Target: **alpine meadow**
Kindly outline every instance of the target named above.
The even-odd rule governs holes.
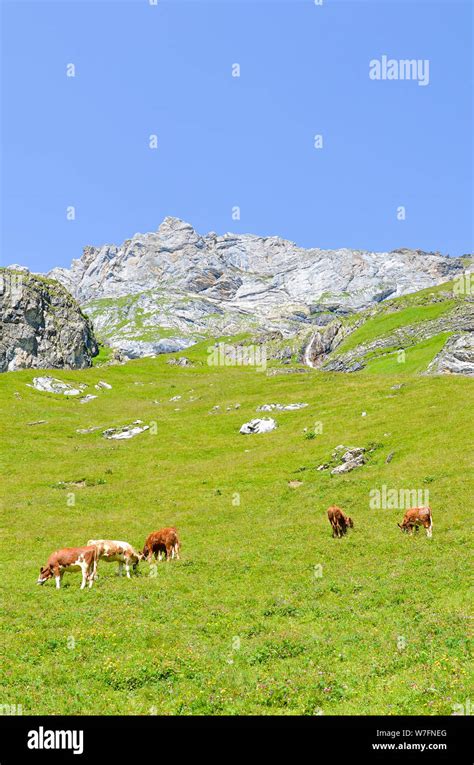
[[[0,0],[0,183],[0,567],[0,765],[26,761],[103,763],[115,759],[259,757],[298,758],[306,748],[319,760],[473,764],[470,721],[474,712],[472,574],[474,481],[473,0],[6,0]]]
[[[401,364],[392,350],[355,374],[322,371],[301,365],[297,352],[282,362],[274,352],[265,372],[244,364],[208,365],[210,341],[195,345],[181,353],[112,364],[100,353],[91,369],[53,371],[56,379],[97,396],[84,404],[77,397],[39,391],[32,386],[38,370],[13,371],[2,376],[3,628],[2,698],[23,707],[23,714],[165,714],[178,715],[453,714],[469,699],[469,533],[465,515],[472,502],[472,380],[468,376],[419,374],[436,352],[438,340],[411,344]],[[80,590],[78,575],[66,576],[61,589],[34,586],[38,571],[54,548],[83,545],[90,538],[125,539],[140,551],[150,530],[175,525],[182,543],[180,560],[141,564],[131,579],[118,577],[115,565],[100,565],[93,589]],[[434,525],[431,540],[424,532],[401,534],[402,507],[376,507],[370,497],[393,488],[428,492]],[[246,436],[239,432],[242,423],[256,417],[256,409],[272,402],[308,404],[303,409],[270,411],[278,426],[271,432]],[[407,307],[384,303],[385,319],[375,310],[357,330],[361,342],[386,334],[402,322],[387,317],[391,309],[407,318]],[[333,453],[338,444],[365,448],[365,463],[346,474],[332,474]],[[335,503],[351,516],[355,526],[341,539],[333,539],[325,511]],[[131,439],[107,440],[102,431],[140,421],[150,427]],[[401,298],[415,304],[439,300],[439,289]],[[224,337],[219,342],[237,344],[236,338]],[[443,299],[460,304],[451,293]]]

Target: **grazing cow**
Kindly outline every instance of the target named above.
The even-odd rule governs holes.
[[[142,554],[134,550],[132,546],[126,542],[114,540],[89,540],[87,544],[95,546],[97,550],[98,558],[107,562],[113,562],[118,561],[119,565],[118,570],[119,575],[122,576],[123,572],[124,563],[127,577],[130,578],[130,564],[136,572],[139,561],[143,558]]]
[[[429,506],[423,507],[412,508],[406,511],[403,520],[401,524],[397,524],[402,531],[411,534],[412,536],[414,528],[417,532],[419,526],[423,525],[427,533],[427,537],[431,538],[433,525],[431,509]]]
[[[348,527],[353,528],[353,520],[348,516],[337,506],[331,506],[328,510],[328,518],[331,524],[333,532],[331,536],[339,538],[346,534]]]
[[[76,571],[80,569],[82,572],[82,581],[80,589],[84,589],[88,581],[90,589],[93,584],[96,572],[98,556],[96,546],[88,546],[64,548],[53,553],[49,557],[45,566],[41,567],[37,584],[43,584],[54,575],[56,583],[56,588],[60,589],[62,577],[65,571]]]
[[[147,538],[142,553],[143,557],[150,563],[154,553],[155,559],[161,560],[163,554],[165,554],[167,562],[171,558],[175,558],[179,559],[180,542],[175,527],[168,527],[151,533]]]

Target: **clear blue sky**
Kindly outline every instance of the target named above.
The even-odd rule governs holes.
[[[150,7],[148,0],[2,1],[2,16],[2,263],[22,263],[39,272],[70,263],[86,244],[120,243],[137,232],[155,230],[167,214],[188,220],[200,233],[234,231],[287,237],[302,246],[344,247],[384,250],[407,246],[459,255],[472,250],[472,2],[325,0],[321,8],[313,0],[216,2],[163,0]],[[371,81],[368,62],[385,54],[393,58],[430,59],[430,84],[424,88],[412,81]],[[324,149],[314,149],[313,135],[323,134]],[[159,149],[147,146],[150,134],[158,134]],[[76,78],[66,78],[66,64],[76,65]],[[66,220],[66,207],[76,208],[76,221]],[[397,220],[396,208],[406,206],[406,221]],[[241,78],[230,76],[233,63],[240,63]],[[241,221],[231,220],[234,205],[241,207]]]

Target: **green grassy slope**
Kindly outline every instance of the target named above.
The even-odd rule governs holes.
[[[22,704],[24,713],[245,714],[450,714],[454,703],[463,703],[470,694],[467,674],[469,610],[467,509],[472,506],[472,381],[468,379],[379,374],[349,375],[310,372],[269,377],[250,368],[170,367],[163,356],[119,366],[53,374],[66,381],[93,383],[103,379],[113,385],[88,404],[34,391],[25,385],[39,372],[27,371],[2,375],[0,385],[2,420],[2,642],[6,650],[0,673],[4,703]],[[182,539],[182,560],[150,568],[142,562],[139,575],[130,581],[116,577],[114,564],[99,566],[100,577],[91,591],[79,591],[79,574],[70,574],[59,593],[51,582],[36,587],[39,567],[56,547],[84,544],[90,537],[119,538],[141,547],[148,532],[166,525],[177,525]],[[385,484],[388,488],[429,489],[434,518],[434,535],[407,537],[396,526],[404,511],[369,509],[369,492]],[[314,470],[338,444],[364,445],[378,444],[367,465],[343,477]],[[280,427],[268,435],[240,436],[239,425],[253,417],[258,404],[307,401],[307,409],[274,414]],[[80,436],[75,429],[126,424],[138,418],[157,427],[127,442],[106,441],[100,431]],[[342,540],[332,539],[325,509],[336,502],[354,517],[355,529]],[[310,441],[302,432],[321,421],[324,431]],[[204,362],[205,349],[197,345],[185,355]],[[58,483],[87,479],[84,488],[58,488]],[[295,478],[303,482],[296,490],[287,485]],[[220,413],[208,414],[218,404]]]
[[[343,322],[350,331],[332,353],[327,356],[322,367],[331,369],[331,365],[336,364],[340,367],[343,359],[343,369],[347,369],[356,361],[363,364],[363,373],[413,373],[425,371],[432,360],[442,349],[452,332],[461,331],[470,325],[474,311],[474,305],[471,294],[460,294],[454,282],[448,282],[421,291],[383,302],[360,313],[343,318]],[[401,350],[405,350],[405,356],[398,355]]]
[[[388,334],[399,328],[405,327],[438,318],[450,310],[455,304],[455,300],[446,300],[442,302],[416,306],[408,306],[404,308],[388,312],[386,307],[377,315],[369,319],[348,336],[338,348],[338,352],[344,352]]]

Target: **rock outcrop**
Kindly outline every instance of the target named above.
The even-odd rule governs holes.
[[[136,235],[121,244],[85,248],[81,258],[73,261],[70,269],[56,268],[48,275],[58,280],[76,297],[93,321],[96,331],[114,347],[133,357],[184,347],[205,338],[258,330],[280,332],[285,337],[295,336],[301,329],[325,326],[341,315],[451,279],[463,270],[461,259],[445,257],[439,254],[407,249],[378,253],[347,249],[323,250],[317,248],[305,249],[278,237],[210,233],[201,237],[189,223],[168,216],[156,232]],[[329,336],[338,328],[334,324],[321,339],[322,345],[337,338]]]
[[[474,332],[456,335],[449,338],[441,352],[436,356],[429,366],[427,372],[434,374],[461,374],[470,376],[474,376]]]
[[[263,433],[270,432],[276,428],[277,424],[275,420],[271,418],[255,418],[248,422],[243,424],[240,429],[240,434],[259,434]]]
[[[62,285],[54,280],[31,274],[25,269],[10,269],[0,269],[0,372],[29,368],[47,369],[51,368],[82,368],[90,366],[92,357],[99,353],[90,320],[85,317],[75,300]]]
[[[103,431],[103,436],[109,440],[127,440],[134,437],[139,434],[148,430],[149,430],[150,426],[145,424],[139,419],[130,424],[119,428],[109,428]]]

